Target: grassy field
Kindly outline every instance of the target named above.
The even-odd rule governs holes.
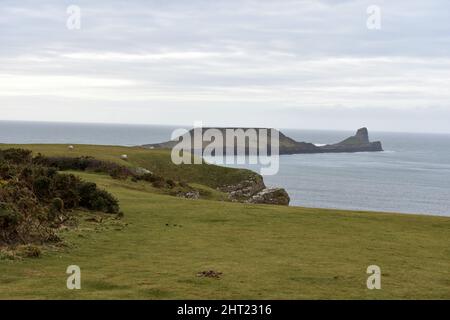
[[[0,149],[13,148],[23,148],[31,150],[36,154],[41,153],[50,156],[65,156],[69,157],[86,156],[92,156],[98,159],[117,163],[125,166],[136,167],[143,167],[167,178],[189,182],[197,183],[214,188],[224,185],[237,183],[248,178],[255,177],[255,173],[249,170],[240,169],[240,170],[207,164],[193,165],[176,165],[172,163],[171,158],[170,150],[158,149],[147,149],[139,147],[106,146],[92,145],[75,145],[73,150],[68,150],[68,145],[54,144],[16,145],[10,145],[0,144]],[[127,161],[122,160],[120,156],[125,153],[128,157]]]
[[[108,176],[88,173],[77,173],[84,179],[96,182],[119,198],[125,217],[121,220],[109,219],[102,223],[90,222],[81,217],[80,227],[61,233],[67,246],[47,249],[41,258],[18,260],[0,260],[0,298],[61,299],[137,298],[142,299],[270,299],[338,298],[351,299],[450,299],[450,219],[443,217],[329,210],[246,204],[204,200],[187,200],[156,193],[145,185],[112,179]],[[132,154],[129,164],[139,160],[141,165],[152,162],[144,153],[156,151],[136,150],[136,157],[129,149],[97,147],[96,152],[116,160],[116,153]],[[380,266],[382,273],[382,290],[368,290],[366,286],[366,267],[373,264]],[[68,290],[66,286],[66,267],[74,264],[80,266],[82,275],[82,290]],[[223,273],[220,279],[197,277],[197,272],[215,270]],[[51,147],[37,147],[33,150],[49,154]],[[56,146],[54,153],[61,152],[62,147]]]

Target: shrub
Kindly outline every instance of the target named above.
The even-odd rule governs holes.
[[[14,232],[18,225],[20,220],[20,216],[15,212],[14,212],[5,204],[0,204],[0,243],[3,242],[1,241],[6,242],[13,236]]]
[[[50,223],[57,221],[57,219],[64,211],[64,203],[62,199],[58,198],[54,198],[51,203],[47,215],[47,220]]]
[[[98,190],[96,185],[94,183],[86,182],[81,183],[79,188],[80,202],[80,206],[84,207],[88,209],[93,210],[100,211],[108,213],[119,213],[119,208],[118,201],[112,195],[107,192],[103,190]]]
[[[39,176],[34,180],[33,185],[33,189],[37,197],[41,199],[45,199],[49,197],[50,195],[50,191],[51,183],[52,183],[51,179],[45,176]]]
[[[149,182],[153,182],[155,179],[155,175],[151,173],[146,173],[144,174],[139,176],[139,179],[142,180]]]
[[[107,192],[103,190],[97,190],[92,197],[91,203],[91,207],[89,209],[98,211],[102,211],[108,213],[118,213],[119,211],[118,201],[111,195]]]
[[[19,174],[19,179],[23,182],[25,182],[30,183],[33,179],[33,170],[32,168],[27,166],[28,167],[23,167]]]
[[[91,198],[96,191],[97,187],[95,183],[87,182],[82,182],[78,187],[78,191],[80,198],[80,205],[87,208],[90,206]]]
[[[19,243],[24,244],[51,242],[60,240],[55,232],[56,228],[70,219],[69,210],[81,207],[88,209],[117,214],[120,210],[118,202],[112,195],[103,190],[99,190],[94,183],[84,182],[73,174],[61,174],[56,171],[61,168],[80,169],[94,168],[112,170],[116,170],[122,174],[127,174],[119,165],[112,165],[86,157],[78,158],[59,158],[51,159],[39,155],[33,159],[30,151],[19,149],[8,149],[0,152],[0,245],[14,245]],[[30,256],[39,256],[38,251],[30,249]]]
[[[64,203],[62,199],[58,198],[54,198],[52,201],[51,205],[51,209],[57,212],[62,212],[64,209]]]
[[[0,260],[15,260],[19,258],[13,250],[9,250],[8,248],[4,249],[1,249],[0,247]]]
[[[0,163],[0,179],[10,179],[13,175],[13,170],[12,166],[6,163]]]
[[[152,182],[153,187],[158,188],[163,188],[167,185],[166,184],[164,180],[156,180]]]
[[[74,170],[87,171],[100,172],[110,174],[114,178],[125,178],[129,176],[133,176],[133,174],[127,167],[111,162],[104,161],[89,157],[46,157],[39,154],[33,159],[33,163],[43,166],[56,168],[59,170]]]
[[[171,188],[171,189],[175,187],[176,186],[176,182],[170,179],[166,180],[166,182],[169,188]]]
[[[64,204],[67,209],[72,209],[78,207],[80,202],[80,197],[77,186],[81,183],[81,180],[75,176],[71,174],[57,174],[52,180],[52,196],[55,197],[61,198]]]
[[[0,150],[0,160],[5,160],[3,161],[19,164],[23,164],[31,162],[32,158],[32,151],[23,149],[10,148],[5,150]]]
[[[116,168],[112,168],[109,173],[110,175],[113,179],[126,179],[128,175],[128,171],[123,169],[124,168],[117,167]]]
[[[182,181],[180,181],[179,184],[180,187],[185,188],[189,188],[189,186],[186,182]]]
[[[32,245],[25,245],[27,246],[21,247],[19,251],[21,256],[32,258],[39,258],[41,255],[41,250],[39,247]]]

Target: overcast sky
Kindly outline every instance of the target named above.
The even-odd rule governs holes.
[[[446,0],[369,0],[297,0],[245,0],[75,1],[10,1],[0,0],[0,120],[26,120],[165,124],[192,125],[194,121],[203,121],[204,125],[266,126],[280,128],[353,129],[367,125],[371,130],[394,131],[450,132],[450,2]],[[66,25],[69,15],[66,11],[70,4],[81,8],[81,29],[69,30]],[[367,29],[368,6],[375,4],[381,9],[381,29]]]

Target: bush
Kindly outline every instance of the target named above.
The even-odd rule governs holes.
[[[51,203],[50,206],[47,216],[47,221],[52,222],[57,221],[58,217],[60,217],[62,213],[63,215],[64,209],[64,203],[62,199],[58,198],[54,198]]]
[[[18,258],[15,253],[16,252],[6,249],[1,249],[0,247],[0,260],[16,260]]]
[[[33,185],[33,189],[36,195],[39,199],[47,199],[50,195],[50,191],[51,183],[52,183],[51,179],[45,176],[39,176],[34,180]]]
[[[62,199],[58,198],[54,198],[52,201],[51,208],[53,210],[56,212],[62,212],[64,209],[64,203]]]
[[[96,184],[95,183],[87,182],[82,182],[78,187],[78,191],[80,198],[80,205],[87,208],[89,207],[91,200],[91,196],[96,192],[97,188]]]
[[[82,207],[87,209],[117,214],[120,210],[118,202],[112,195],[103,190],[99,190],[96,184],[83,181],[79,178],[72,174],[61,174],[56,171],[61,168],[79,169],[94,168],[114,170],[121,174],[127,173],[120,166],[107,164],[90,158],[58,158],[51,160],[40,155],[32,159],[30,151],[21,149],[8,149],[0,152],[0,245],[27,244],[60,241],[55,232],[56,228],[69,219],[70,210]],[[35,251],[30,251],[31,257],[40,254]],[[52,165],[52,168],[45,165]]]
[[[98,190],[96,184],[88,182],[82,182],[79,188],[80,202],[80,206],[84,207],[90,210],[100,211],[108,213],[119,213],[119,208],[118,201],[112,195],[107,192],[103,190]]]
[[[138,179],[141,180],[149,182],[153,182],[155,179],[155,175],[151,173],[146,173],[141,175],[140,175]]]
[[[112,195],[107,192],[103,190],[98,190],[92,195],[91,200],[91,205],[88,209],[105,212],[115,214],[119,212],[119,207],[118,202]]]
[[[11,234],[15,232],[14,231],[18,225],[20,220],[20,215],[10,209],[6,204],[0,204],[0,234],[1,232],[0,240],[0,244],[2,239],[4,241],[8,239],[9,239]]]
[[[135,175],[126,167],[112,162],[103,161],[90,157],[46,157],[39,154],[33,159],[33,163],[41,166],[52,167],[56,168],[59,170],[72,170],[89,171],[106,173],[110,175],[114,178],[124,178]]]
[[[156,180],[152,182],[153,187],[158,188],[164,188],[166,185],[165,181],[163,179],[161,180]]]
[[[52,196],[60,198],[64,202],[66,209],[72,209],[78,207],[80,202],[80,196],[78,191],[78,187],[81,182],[80,179],[71,174],[57,174],[52,181]]]
[[[166,180],[166,182],[169,188],[171,188],[171,189],[175,187],[176,186],[176,182],[170,179]]]
[[[13,174],[13,167],[10,165],[6,163],[0,163],[0,179],[8,179],[12,178]]]
[[[112,178],[115,179],[126,179],[128,175],[128,171],[118,167],[116,168],[112,168],[109,173]]]
[[[41,255],[41,250],[39,247],[32,245],[27,245],[21,248],[20,249],[20,255],[25,257],[34,258],[39,258]]]
[[[180,181],[179,184],[180,187],[185,188],[189,188],[189,186],[186,182],[182,181]]]
[[[0,150],[0,160],[17,164],[23,164],[31,162],[32,158],[32,151],[23,149],[10,148],[5,150]]]

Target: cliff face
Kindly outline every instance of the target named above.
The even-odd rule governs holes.
[[[228,193],[228,196],[231,201],[264,204],[285,205],[289,205],[290,197],[284,188],[267,188],[264,183],[262,176],[255,174],[256,175],[252,178],[233,185],[225,185],[218,188],[220,191]]]
[[[335,144],[327,145],[320,147],[324,152],[358,152],[383,151],[382,146],[380,141],[372,142],[369,141],[368,131],[365,127],[357,130],[356,134],[340,142]]]
[[[312,143],[295,141],[295,140],[285,135],[281,132],[279,132],[279,154],[300,154],[323,153],[354,152],[370,152],[383,151],[381,143],[380,141],[370,142],[367,128],[359,128],[355,135],[335,144],[328,144],[324,146],[317,146]],[[159,148],[172,149],[179,141],[168,141],[162,143],[146,145],[143,147],[154,148]],[[208,129],[215,129],[224,133],[226,129],[234,129],[232,130],[241,129],[246,130],[249,128],[203,128],[203,132]],[[226,145],[231,145],[231,142],[227,142],[225,138],[223,142],[224,148],[224,154]],[[248,147],[244,146],[246,154],[250,153]],[[210,143],[208,142],[203,142],[203,149]],[[260,128],[253,128],[259,133]],[[193,137],[192,130],[188,133]]]

